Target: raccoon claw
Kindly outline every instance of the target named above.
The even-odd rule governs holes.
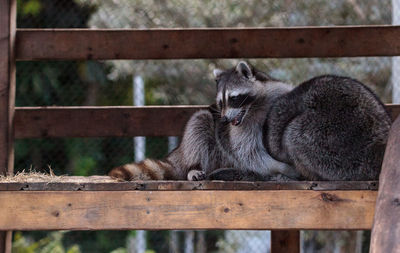
[[[189,172],[187,176],[187,180],[192,181],[201,181],[206,179],[206,175],[205,172],[198,170],[193,170],[189,171]]]

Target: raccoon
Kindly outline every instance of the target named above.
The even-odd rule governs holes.
[[[192,115],[185,127],[181,142],[177,148],[172,151],[165,159],[161,160],[146,159],[139,163],[132,163],[117,167],[111,170],[109,176],[127,181],[132,180],[203,180],[206,172],[214,168],[219,168],[220,164],[227,164],[222,159],[222,157],[217,147],[214,134],[215,130],[214,108],[211,107],[207,110],[201,110]]]
[[[289,164],[281,162],[271,157],[265,148],[263,142],[263,125],[267,117],[267,113],[273,105],[273,101],[282,95],[287,93],[292,90],[292,86],[275,79],[242,61],[234,68],[224,71],[218,69],[214,70],[217,86],[217,92],[216,101],[219,112],[220,119],[217,123],[215,136],[219,148],[229,162],[230,160],[232,170],[218,170],[218,178],[216,172],[209,174],[212,179],[217,179],[225,173],[236,175],[240,178],[256,178],[273,179],[278,175],[284,175],[284,179],[296,179],[300,176]],[[239,169],[239,173],[233,171]]]
[[[350,78],[331,75],[327,75],[314,78],[299,85],[293,89],[283,89],[266,97],[262,104],[253,103],[249,111],[254,112],[255,105],[265,107],[259,113],[265,113],[262,135],[265,152],[274,159],[288,165],[288,168],[293,168],[295,172],[280,171],[279,173],[297,175],[297,179],[314,180],[376,180],[379,176],[391,123],[391,119],[383,104],[371,90],[359,81]],[[237,83],[236,87],[246,87],[255,88],[258,92],[269,91],[265,89],[257,90],[257,80],[262,80],[261,76],[265,75],[251,67],[243,64],[242,72],[247,79],[237,76],[233,71],[224,71],[224,83]],[[254,170],[250,173],[244,165],[240,170],[224,169],[216,170],[207,176],[211,179],[223,179],[227,180],[241,178],[258,178],[260,171]],[[220,134],[219,141],[223,144],[228,141],[235,142],[231,138],[235,134],[227,135]],[[254,124],[246,128],[248,133],[258,124]],[[242,159],[242,161],[257,161],[257,159]],[[233,119],[233,124],[241,120]],[[246,113],[242,108],[239,114]],[[226,149],[231,143],[223,145]],[[270,85],[272,81],[264,83]]]
[[[383,104],[371,90],[360,82],[351,78],[329,75],[316,77],[301,84],[291,91],[274,99],[273,106],[269,108],[263,129],[263,139],[264,145],[270,154],[277,160],[290,165],[307,180],[373,180],[378,179],[391,123],[391,119]]]
[[[216,104],[194,114],[186,125],[181,144],[162,161],[146,160],[138,164],[132,164],[119,167],[111,171],[110,175],[127,180],[144,179],[183,179],[194,180],[211,179],[234,180],[284,180],[295,179],[318,180],[372,180],[378,178],[391,122],[383,104],[369,88],[354,79],[330,75],[317,77],[303,83],[294,89],[289,85],[273,78],[244,62],[240,62],[236,67],[225,71],[216,69],[214,73],[217,85]]]
[[[245,62],[240,62],[236,67],[225,71],[217,69],[214,72],[217,87],[216,104],[209,107],[209,109],[196,112],[190,119],[186,125],[180,145],[174,150],[162,161],[147,159],[140,163],[123,165],[112,170],[108,175],[125,180],[155,180],[168,179],[180,180],[184,179],[193,180],[203,180],[209,175],[216,175],[221,176],[225,170],[218,169],[228,168],[226,171],[232,175],[231,179],[246,179],[253,178],[266,180],[275,175],[282,174],[289,178],[296,178],[300,175],[289,164],[278,161],[271,157],[266,150],[263,143],[263,125],[266,119],[267,113],[275,99],[291,90],[291,86],[274,79],[250,66]],[[231,173],[238,170],[240,173]],[[219,173],[213,174],[214,170]]]

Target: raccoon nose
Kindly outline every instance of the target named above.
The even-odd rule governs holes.
[[[220,119],[221,123],[228,123],[229,121],[227,117],[225,116],[221,117],[221,121]]]

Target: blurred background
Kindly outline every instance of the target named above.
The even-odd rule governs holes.
[[[312,0],[277,0],[238,0],[234,1],[220,0],[62,0],[17,0],[17,28],[170,28],[193,27],[264,27],[391,24],[397,22],[398,0],[340,0],[334,1]],[[208,104],[213,102],[215,90],[212,71],[215,67],[228,68],[233,66],[238,60],[170,60],[144,61],[121,60],[117,61],[67,61],[17,62],[17,77],[16,106],[90,106]],[[269,231],[147,231],[25,232],[14,232],[13,252],[186,252],[269,252]],[[112,167],[148,157],[163,158],[179,141],[177,137],[138,138],[66,138],[17,140],[15,144],[15,171],[34,169],[38,171],[48,171],[50,167],[58,175],[81,175],[106,174]],[[314,76],[328,73],[348,76],[358,79],[373,89],[385,103],[396,99],[396,78],[397,59],[386,57],[355,58],[265,59],[249,59],[250,63],[274,77],[296,85]],[[302,235],[302,252],[368,252],[369,232],[318,232],[304,231]]]

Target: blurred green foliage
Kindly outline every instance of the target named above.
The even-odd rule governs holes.
[[[63,244],[62,240],[66,231],[59,231],[57,232],[53,232],[49,233],[46,237],[42,238],[38,241],[30,240],[23,236],[21,232],[14,232],[14,241],[12,247],[12,252],[15,253],[81,253],[79,246],[75,244],[67,248]]]
[[[125,95],[131,87],[129,79],[123,80],[119,86],[110,85],[107,76],[109,69],[104,63],[89,61],[59,61],[55,62],[17,62],[17,77],[16,106],[50,106],[54,105],[63,106],[70,105],[125,104],[130,104]],[[105,174],[105,169],[132,160],[132,139],[127,139],[123,142],[113,139],[96,138],[90,139],[82,139],[71,138],[67,139],[28,139],[15,141],[15,158],[16,170],[28,168],[32,166],[36,169],[46,168],[48,162],[57,174],[83,175]],[[83,232],[20,232],[14,233],[13,244],[13,252],[20,253],[41,252],[65,252],[70,253],[81,252],[109,252],[125,244],[127,231],[85,231]],[[17,0],[18,27],[30,28],[63,27],[86,27],[89,18],[96,8],[89,4],[78,4],[72,0],[55,1],[51,0]],[[111,146],[118,147],[118,151],[105,157],[103,153]],[[99,161],[106,165],[106,168],[99,168]]]
[[[348,0],[330,1],[314,0],[292,1],[254,0],[228,1],[217,0],[197,1],[175,0],[167,1],[154,0],[17,0],[17,24],[19,28],[117,28],[206,27],[280,26],[384,24],[390,23],[390,0],[352,1]],[[212,102],[215,91],[213,82],[212,69],[216,67],[224,68],[231,67],[236,60],[222,60],[121,61],[67,61],[17,62],[16,106],[90,106],[133,105],[132,76],[139,74],[145,78],[145,101],[147,105],[164,104],[206,104]],[[30,168],[42,169],[50,165],[56,174],[82,175],[105,174],[109,168],[133,161],[133,147],[132,138],[65,138],[61,139],[31,139],[17,140],[15,144],[15,170]],[[385,101],[389,103],[390,58],[316,59],[252,59],[251,63],[275,77],[296,84],[316,75],[330,73],[352,76],[371,86]],[[76,232],[18,232],[14,234],[13,252],[112,252],[117,253],[128,252],[125,248],[127,238],[135,235],[132,231],[80,231]],[[148,252],[166,252],[168,248],[168,231],[149,231],[147,236]],[[146,138],[146,157],[161,158],[166,155],[168,147],[167,138]],[[207,250],[217,252],[216,241],[223,236],[224,231],[207,231]],[[182,231],[178,241],[183,245]]]

